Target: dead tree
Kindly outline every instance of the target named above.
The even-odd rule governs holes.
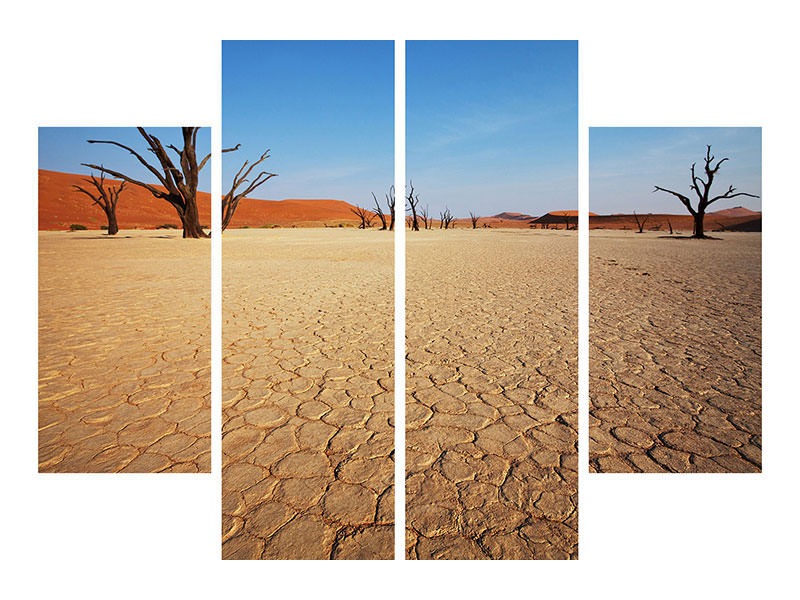
[[[204,232],[199,222],[199,215],[197,205],[197,190],[199,174],[211,156],[211,152],[198,163],[196,152],[196,138],[199,127],[182,127],[183,146],[181,150],[170,143],[165,147],[157,137],[148,133],[142,126],[137,129],[149,146],[148,150],[154,154],[158,162],[158,167],[151,164],[132,148],[117,142],[100,140],[88,140],[88,143],[110,144],[126,150],[134,156],[157,180],[161,187],[134,179],[120,172],[96,165],[81,163],[85,166],[108,174],[148,190],[153,196],[163,199],[175,208],[183,226],[183,238],[208,238],[209,234]],[[176,167],[172,159],[167,152],[168,148],[178,155],[180,168]]]
[[[360,218],[360,223],[358,228],[361,229],[371,228],[373,220],[375,215],[369,211],[363,208],[356,205],[355,207],[350,208],[350,211]]]
[[[477,229],[477,224],[479,219],[480,218],[471,211],[469,212],[473,230],[474,229]]]
[[[119,230],[116,215],[116,208],[120,194],[125,189],[126,181],[122,181],[118,187],[108,186],[107,189],[104,185],[104,173],[101,171],[99,181],[92,173],[89,178],[83,180],[95,187],[96,192],[92,192],[77,185],[72,186],[78,191],[86,195],[103,210],[106,216],[108,224],[108,235],[115,235]]]
[[[633,213],[638,229],[638,233],[643,233],[643,229],[645,225],[651,214],[643,215],[640,219],[640,215],[637,214],[635,210]]]
[[[395,226],[395,193],[394,186],[392,185],[389,192],[386,196],[387,204],[389,208],[390,214],[390,225],[389,227],[390,231],[393,231]]]
[[[420,214],[420,218],[422,222],[423,228],[426,230],[430,228],[429,208],[427,205],[421,209]]]
[[[251,164],[246,160],[242,166],[234,177],[230,190],[222,197],[222,218],[221,227],[222,231],[227,229],[232,219],[240,201],[264,183],[276,175],[276,174],[264,171],[259,172],[252,180],[248,179],[254,168],[268,158],[270,150],[268,149],[263,153],[259,159]],[[223,153],[235,151],[241,146],[238,143],[235,147],[221,150]],[[237,190],[245,183],[249,184],[238,192]]]
[[[445,230],[451,227],[454,219],[454,216],[450,213],[449,208],[446,207],[444,211],[440,213],[440,228],[444,228]]]
[[[412,214],[411,225],[411,229],[414,231],[419,231],[419,219],[417,213],[417,207],[419,203],[419,196],[414,194],[413,182],[410,182],[410,189],[406,198],[408,206],[406,210],[410,210]]]
[[[703,223],[706,211],[709,205],[721,199],[729,199],[741,196],[756,198],[760,196],[742,192],[737,192],[735,187],[731,185],[725,193],[711,197],[710,192],[714,178],[723,162],[729,160],[726,156],[713,165],[715,157],[711,155],[711,145],[707,145],[707,153],[704,159],[705,180],[695,172],[696,163],[692,164],[690,171],[691,175],[691,182],[690,189],[694,191],[698,198],[697,208],[693,207],[690,198],[677,192],[656,185],[654,191],[662,191],[677,197],[691,214],[694,220],[693,238],[705,239]]]
[[[386,218],[376,197],[374,193],[372,193],[376,210],[376,214],[381,222],[381,226],[380,230],[382,231],[387,229]]]
[[[669,229],[670,236],[671,235],[673,235],[673,229],[670,221],[668,218],[667,222]]]

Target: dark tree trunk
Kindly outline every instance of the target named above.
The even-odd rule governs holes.
[[[157,158],[160,169],[147,161],[137,152],[129,147],[114,141],[94,140],[86,140],[90,143],[110,144],[126,150],[131,154],[156,177],[158,184],[151,184],[136,180],[120,172],[97,165],[81,163],[85,166],[108,174],[148,190],[154,196],[165,200],[175,208],[182,222],[184,238],[206,238],[211,237],[200,227],[197,205],[197,189],[199,173],[211,157],[210,153],[198,163],[196,152],[196,141],[197,127],[182,127],[183,145],[182,150],[170,144],[165,147],[158,138],[148,133],[144,128],[138,127],[138,131],[147,142],[150,150]],[[180,158],[180,169],[176,167],[166,149],[174,151]]]
[[[693,237],[702,239],[706,237],[704,234],[704,219],[705,213],[698,211],[693,215],[694,221],[694,226]]]
[[[116,215],[115,210],[111,209],[106,211],[106,213],[108,224],[108,235],[113,235],[117,234],[119,230]]]
[[[178,215],[181,220],[183,228],[183,238],[209,238],[210,236],[204,231],[199,223],[199,216],[196,204],[187,205],[185,212],[177,209]]]
[[[723,163],[729,159],[727,157],[720,160],[714,165],[715,157],[711,155],[711,146],[707,144],[707,153],[704,159],[704,169],[706,180],[696,173],[696,163],[693,163],[690,169],[692,184],[690,188],[694,191],[698,198],[697,210],[693,208],[690,199],[682,194],[656,185],[654,191],[662,191],[677,197],[693,216],[694,226],[693,238],[705,239],[703,223],[706,209],[713,203],[722,199],[730,199],[741,196],[758,198],[759,196],[743,192],[737,192],[735,187],[730,185],[728,191],[714,197],[710,197],[710,191],[716,175]]]

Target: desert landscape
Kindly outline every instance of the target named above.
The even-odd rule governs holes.
[[[223,463],[222,482],[223,510],[222,555],[224,559],[391,559],[394,555],[394,450],[393,357],[394,319],[393,235],[390,231],[311,228],[260,230],[235,229],[233,224],[223,236]],[[317,223],[336,216],[324,212],[314,214]]]
[[[590,469],[595,472],[756,472],[761,470],[761,233],[714,233],[711,240],[680,239],[663,231],[653,232],[594,230],[590,232]],[[710,213],[706,222],[714,223]]]
[[[122,230],[114,237],[95,231],[39,231],[39,472],[210,472],[210,253],[208,243],[201,240],[180,240],[180,231]],[[45,208],[51,197],[41,196]]]
[[[210,462],[210,245],[200,219],[210,214],[209,196],[198,191],[199,173],[210,159],[210,153],[198,159],[198,127],[151,130],[127,127],[119,128],[39,128],[40,161],[50,164],[77,165],[83,156],[86,175],[40,169],[38,181],[39,351],[38,467],[40,472],[211,472]],[[144,146],[152,153],[149,163],[140,153]],[[126,159],[123,150],[137,159]],[[114,168],[102,165],[106,159]]]
[[[458,229],[407,232],[406,525],[406,546],[408,559],[577,559],[578,534],[577,375],[577,231]]]

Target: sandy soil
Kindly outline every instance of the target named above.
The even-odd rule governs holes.
[[[672,239],[656,233],[592,231],[590,235],[590,469],[603,472],[760,472],[761,461],[761,233],[718,233],[719,240]]]
[[[223,236],[223,519],[222,554],[224,559],[392,559],[394,551],[393,312],[393,234],[389,232],[330,229],[255,230],[228,229]]]
[[[406,489],[407,557],[413,559],[486,559],[577,558],[577,231],[462,230],[409,232],[407,236],[407,409]]]
[[[123,231],[112,237],[94,232],[39,232],[39,470],[45,472],[118,472],[210,471],[210,245],[208,240],[180,240],[181,232]]]

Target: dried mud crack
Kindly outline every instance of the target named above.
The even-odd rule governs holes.
[[[575,232],[454,230],[409,233],[407,237],[407,269],[406,546],[409,559],[577,559],[577,236]]]
[[[390,232],[299,229],[275,231],[227,230],[223,240],[223,509],[222,554],[224,559],[392,559],[394,551],[393,314],[393,236]]]
[[[210,472],[210,247],[206,240],[180,240],[180,232],[122,231],[115,237],[89,232],[39,232],[39,472]]]
[[[671,240],[655,234],[636,235],[629,232],[592,231],[590,249],[590,470],[597,472],[759,472],[761,465],[761,233],[717,234],[722,240]]]

